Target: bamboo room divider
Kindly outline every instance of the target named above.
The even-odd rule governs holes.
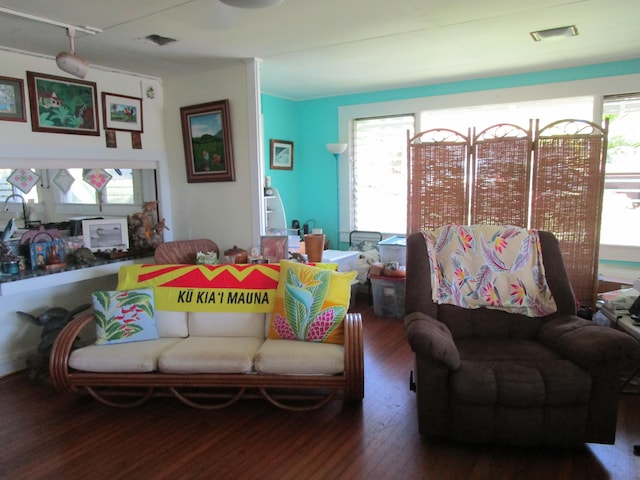
[[[602,209],[608,126],[601,127],[591,122],[579,120],[559,120],[541,128],[531,121],[528,129],[510,124],[498,124],[471,135],[445,129],[434,129],[419,133],[408,139],[409,172],[408,179],[408,233],[435,228],[447,224],[506,224],[551,231],[558,238],[575,294],[582,304],[594,306],[596,298],[600,224]]]

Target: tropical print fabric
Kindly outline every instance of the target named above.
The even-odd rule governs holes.
[[[541,317],[555,312],[557,308],[546,280],[538,232],[513,226],[475,225],[448,225],[433,231],[424,232],[430,263],[433,302],[441,304],[450,304],[466,308],[486,308],[503,310],[532,317]]]
[[[268,337],[275,339],[283,339],[343,344],[344,338],[343,320],[349,306],[351,290],[351,284],[358,272],[338,272],[283,260],[280,263],[280,274]]]
[[[96,323],[96,345],[102,345],[159,339],[154,310],[154,292],[150,289],[139,289],[137,290],[113,291],[97,291],[92,294],[92,298]]]

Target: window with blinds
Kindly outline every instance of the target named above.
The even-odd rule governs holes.
[[[603,104],[603,116],[609,120],[609,130],[607,156],[605,171],[605,187],[603,201],[603,211],[600,242],[605,245],[627,246],[640,247],[640,93],[626,95],[605,97]],[[620,256],[620,260],[626,259]]]
[[[406,231],[407,217],[407,131],[412,137],[415,127],[415,118],[413,114],[355,119],[354,124],[354,139],[351,201],[353,229],[376,231],[391,233],[402,233]]]

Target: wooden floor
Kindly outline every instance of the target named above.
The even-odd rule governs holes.
[[[335,401],[319,411],[300,413],[279,410],[262,400],[245,400],[223,411],[202,411],[189,408],[174,399],[154,399],[141,407],[123,410],[106,407],[88,398],[73,398],[58,394],[50,386],[30,384],[23,372],[0,379],[0,479],[213,479],[434,479],[438,480],[563,479],[640,479],[640,457],[633,455],[633,443],[640,443],[640,396],[621,395],[617,445],[588,445],[570,450],[524,449],[468,446],[444,442],[426,442],[418,435],[414,394],[408,390],[408,378],[413,359],[400,320],[376,318],[367,304],[358,307],[363,312],[366,344],[365,399],[361,406],[343,406],[342,401]]]

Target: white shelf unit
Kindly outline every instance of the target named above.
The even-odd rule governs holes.
[[[286,216],[283,204],[278,189],[270,186],[271,195],[264,195],[265,224],[266,234],[277,232],[286,232],[287,226]]]

